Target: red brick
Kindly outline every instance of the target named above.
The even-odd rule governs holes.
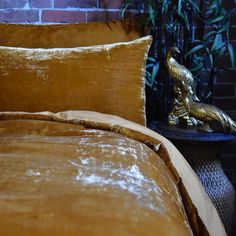
[[[216,106],[217,106],[221,109],[223,110],[227,110],[232,111],[230,110],[235,110],[236,104],[236,97],[228,97],[226,98],[216,98],[214,99]]]
[[[232,24],[236,24],[236,11],[234,8],[234,11],[231,15],[231,16],[230,20]]]
[[[35,22],[39,21],[39,12],[36,10],[16,10],[10,9],[8,10],[1,10],[0,13],[0,22],[20,23],[26,23]]]
[[[214,86],[214,96],[220,97],[221,96],[227,97],[230,96],[234,96],[235,94],[235,87],[234,83],[226,83],[228,84],[220,83],[216,83]]]
[[[90,11],[88,12],[87,13],[87,20],[88,22],[95,21],[109,21],[122,19],[121,18],[119,11]]]
[[[236,69],[230,69],[232,70],[227,70],[222,72],[223,78],[219,78],[218,77],[217,82],[227,82],[232,83],[230,82],[236,83],[236,75],[235,77],[236,73]]]
[[[50,8],[52,7],[51,2],[51,0],[30,0],[29,2],[31,7],[36,8]]]
[[[217,62],[217,66],[223,68],[232,68],[231,60],[229,55],[227,54],[223,56],[219,58],[218,58]]]
[[[49,22],[66,23],[84,22],[86,22],[86,12],[78,11],[70,11],[52,10],[44,10],[42,13],[42,18],[41,16],[42,22]]]
[[[0,9],[11,8],[20,8],[25,6],[27,0],[0,0]]]
[[[236,40],[236,27],[234,24],[234,26],[230,28],[230,39],[232,40]]]
[[[100,0],[100,4],[99,6],[100,8],[109,9],[120,9],[123,2],[123,0]]]
[[[233,8],[236,8],[236,2],[233,0],[224,0],[226,1],[222,1],[222,5],[225,9],[230,10]]]
[[[96,8],[97,6],[97,0],[85,0],[87,1],[83,0],[55,0],[55,4],[54,2],[55,8],[64,8],[71,7],[88,8]]]

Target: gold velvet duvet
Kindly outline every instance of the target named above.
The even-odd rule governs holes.
[[[38,113],[0,112],[0,235],[23,235],[42,236],[53,235],[78,236],[129,235],[158,236],[171,235],[175,236],[196,235],[225,235],[225,231],[211,202],[205,193],[191,169],[176,148],[166,139],[142,126],[117,117],[93,112],[70,111],[58,113],[50,113],[46,112]]]

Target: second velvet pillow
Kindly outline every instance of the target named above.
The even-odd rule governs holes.
[[[26,111],[30,112],[41,111],[48,111],[57,112],[67,110],[90,110],[119,116],[143,125],[145,124],[145,99],[144,92],[145,64],[148,51],[152,40],[149,36],[129,42],[117,43],[98,46],[71,48],[39,49],[34,49],[7,47],[0,47],[0,111]]]

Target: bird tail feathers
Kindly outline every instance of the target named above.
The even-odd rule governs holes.
[[[230,133],[235,133],[236,135],[236,122],[231,119],[226,113],[222,112],[221,113],[221,119],[222,117],[221,121],[222,120],[221,122],[222,126],[226,132],[227,128],[228,128]]]

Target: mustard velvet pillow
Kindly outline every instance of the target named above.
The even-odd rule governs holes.
[[[145,125],[145,93],[144,89],[145,71],[145,63],[152,39],[150,35],[130,42],[126,42],[86,47],[43,49],[38,48],[32,49],[26,48],[4,47],[0,47],[0,111],[26,111],[30,112],[43,111],[47,111],[58,112],[68,110],[90,110],[120,116],[129,120]]]
[[[19,47],[36,48],[62,48],[75,47],[88,46],[120,42],[130,41],[138,38],[143,35],[143,31],[139,24],[137,24],[136,20],[123,20],[125,21],[102,22],[95,22],[75,24],[42,25],[14,24],[0,24],[0,45],[3,46]]]

